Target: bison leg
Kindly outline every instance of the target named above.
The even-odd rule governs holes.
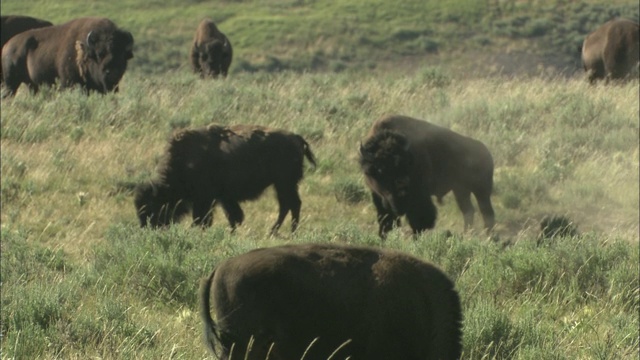
[[[226,216],[232,229],[232,232],[234,232],[238,225],[242,223],[244,219],[244,214],[238,202],[232,201],[223,201],[222,204]]]
[[[379,195],[372,191],[372,199],[377,211],[377,219],[379,226],[379,234],[380,238],[385,239],[388,232],[392,230],[394,226],[400,226],[400,218],[391,211],[390,212],[390,207],[386,205],[384,200]]]
[[[484,221],[485,228],[488,232],[492,230],[495,224],[495,214],[492,205],[489,192],[483,191],[481,192],[474,192],[474,194]]]
[[[458,206],[460,210],[463,214],[464,220],[464,229],[467,230],[473,227],[474,218],[474,214],[475,210],[471,202],[471,191],[464,189],[458,189],[454,191],[454,195]]]
[[[193,202],[192,218],[193,216],[193,226],[208,227],[212,225],[213,217],[213,206],[215,205],[215,201],[209,201],[201,199]]]
[[[273,226],[271,230],[272,233],[276,233],[281,226],[288,212],[291,211],[292,220],[291,221],[292,232],[296,231],[299,221],[301,205],[301,200],[298,193],[297,185],[293,184],[294,185],[276,185],[277,198],[279,203],[279,214],[276,222]]]

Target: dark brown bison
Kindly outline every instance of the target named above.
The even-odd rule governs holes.
[[[582,61],[584,69],[587,73],[589,79],[592,83],[598,79],[604,79],[608,80],[617,79],[622,79],[637,71],[640,54],[640,28],[638,23],[625,19],[620,18],[609,21],[588,35],[585,39],[582,46]]]
[[[51,22],[44,20],[27,16],[13,15],[3,15],[1,18],[0,28],[1,36],[1,47],[12,37],[17,34],[27,30],[45,27],[54,25]]]
[[[48,21],[27,16],[13,15],[8,15],[6,16],[1,16],[0,32],[1,32],[1,47],[4,47],[5,43],[12,37],[17,34],[27,30],[51,26],[54,25]],[[0,69],[0,81],[2,81],[2,77],[1,68]]]
[[[404,116],[393,115],[384,117],[375,122],[364,143],[360,147],[360,165],[365,177],[366,182],[372,193],[373,202],[376,208],[379,227],[379,234],[383,239],[394,226],[399,225],[400,216],[405,215],[414,233],[418,233],[434,227],[437,211],[430,197],[435,194],[440,204],[444,195],[453,190],[458,205],[464,216],[465,230],[473,225],[474,210],[470,195],[474,194],[483,217],[486,229],[491,229],[494,225],[494,213],[490,199],[493,181],[493,159],[485,145],[478,141],[424,121]]]
[[[281,246],[255,250],[221,262],[201,285],[201,313],[204,323],[206,343],[215,354],[221,349],[221,359],[280,360],[303,359],[307,360],[346,359],[363,360],[416,359],[458,359],[461,355],[461,308],[458,295],[451,280],[435,266],[412,256],[391,250],[350,246],[304,244]],[[211,298],[216,321],[211,316]],[[253,343],[247,351],[250,338]]]
[[[5,95],[13,95],[22,82],[27,84],[33,91],[37,91],[39,86],[45,84],[52,85],[58,81],[61,87],[70,87],[79,84],[84,90],[105,93],[116,89],[127,67],[128,60],[132,58],[133,37],[130,32],[119,29],[111,20],[104,18],[79,18],[61,25],[29,30],[16,35],[7,42],[2,50],[2,63],[4,80],[7,92]]]
[[[227,76],[233,53],[231,44],[225,34],[219,31],[214,22],[210,19],[203,19],[197,27],[192,46],[190,59],[194,73],[199,73],[201,77],[209,77]]]
[[[279,215],[272,229],[273,233],[278,230],[287,214],[291,211],[293,232],[299,223],[301,202],[298,192],[298,184],[303,176],[303,158],[306,157],[315,167],[315,159],[308,144],[301,136],[286,131],[251,125],[238,125],[226,127],[213,125],[203,128],[179,131],[170,141],[164,161],[159,168],[159,179],[141,185],[136,189],[135,205],[142,228],[149,224],[153,227],[164,226],[176,221],[192,210],[194,225],[210,226],[213,219],[212,209],[218,202],[222,205],[232,229],[243,222],[244,215],[239,202],[258,198],[267,187],[274,184],[279,204]]]

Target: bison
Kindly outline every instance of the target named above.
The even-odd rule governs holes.
[[[26,83],[35,93],[42,84],[54,85],[59,80],[59,85],[64,88],[79,85],[86,91],[95,91],[102,93],[117,91],[118,84],[126,70],[128,60],[132,58],[133,37],[131,33],[120,29],[108,18],[78,18],[63,24],[44,28],[28,30],[12,37],[2,49],[2,71],[7,92],[4,96],[11,96],[16,92],[21,83]]]
[[[221,75],[226,78],[233,54],[231,44],[225,34],[219,31],[214,22],[210,19],[203,19],[197,27],[192,46],[190,58],[192,66],[194,72],[199,74],[203,78],[209,76],[215,78]]]
[[[13,15],[9,15],[5,16],[1,16],[0,32],[1,32],[1,47],[4,47],[5,43],[12,37],[17,34],[27,30],[51,26],[53,25],[51,22],[44,20],[27,16]],[[1,68],[0,69],[0,81],[2,81],[2,77]]]
[[[587,35],[582,46],[582,59],[583,67],[587,74],[589,81],[592,83],[599,79],[604,79],[607,81],[615,79],[622,79],[637,71],[640,54],[640,27],[638,23],[626,19],[618,18],[609,21],[591,33]]]
[[[290,211],[292,231],[296,230],[299,221],[301,202],[298,192],[298,184],[303,176],[303,158],[305,157],[315,166],[315,157],[306,141],[299,135],[282,130],[253,125],[241,125],[229,126],[211,125],[203,128],[179,131],[171,139],[164,159],[159,168],[159,178],[139,185],[135,192],[135,205],[141,226],[161,227],[177,221],[191,210],[194,224],[205,227],[211,225],[213,219],[212,208],[220,202],[233,229],[243,221],[244,215],[239,202],[258,198],[267,187],[274,185],[279,205],[279,215],[271,231],[276,233]]]
[[[459,297],[452,281],[438,268],[417,258],[394,250],[365,247],[324,244],[305,244],[280,246],[254,250],[219,263],[201,286],[201,314],[204,324],[205,341],[214,354],[221,350],[221,359],[276,360],[304,359],[309,360],[343,359],[372,360],[407,359],[458,359],[461,355],[462,316]],[[211,317],[211,299],[216,320]]]
[[[385,238],[387,233],[395,226],[400,224],[400,217],[405,215],[412,229],[415,234],[434,227],[437,214],[437,210],[430,197],[435,194],[440,204],[442,197],[452,190],[458,205],[464,216],[465,231],[473,225],[474,209],[469,195],[473,192],[484,219],[485,229],[490,230],[494,225],[494,212],[490,199],[493,183],[493,159],[487,147],[480,142],[447,129],[421,120],[399,115],[385,116],[375,122],[364,143],[360,145],[360,167],[364,174],[366,183],[370,189],[376,210],[380,237]]]

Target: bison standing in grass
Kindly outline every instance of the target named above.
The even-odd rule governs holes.
[[[0,30],[1,34],[1,47],[4,47],[10,38],[18,34],[27,30],[51,26],[53,25],[51,22],[44,20],[27,16],[15,15],[3,15],[1,18]],[[0,81],[2,81],[1,76],[1,71],[0,74]]]
[[[314,360],[339,359],[378,360],[458,359],[461,355],[461,326],[462,316],[459,298],[452,281],[438,268],[415,257],[395,251],[364,247],[305,244],[301,245],[288,245],[255,250],[221,262],[201,285],[201,313],[204,323],[206,343],[215,354],[221,349],[221,359],[276,360]],[[216,320],[211,319],[212,305]]]
[[[622,79],[637,71],[638,69],[640,54],[640,27],[638,23],[626,19],[618,18],[609,21],[588,35],[585,39],[582,46],[582,60],[584,69],[587,73],[589,79],[592,83],[598,79],[612,80],[613,79]]]
[[[434,227],[437,214],[436,208],[430,197],[434,194],[441,204],[442,199],[449,191],[453,191],[457,203],[464,216],[465,231],[473,225],[474,209],[470,198],[473,192],[483,217],[485,227],[488,231],[494,227],[494,212],[490,198],[493,184],[493,159],[487,147],[478,141],[424,121],[404,116],[395,115],[384,117],[375,122],[364,143],[360,147],[360,165],[365,177],[366,182],[372,193],[373,202],[376,208],[379,227],[379,234],[383,239],[389,231],[400,223],[399,218],[405,214],[414,234]]]
[[[0,29],[1,35],[1,46],[4,46],[10,38],[18,34],[27,30],[51,26],[53,25],[51,22],[44,20],[27,16],[15,15],[1,15]]]
[[[204,19],[200,23],[196,30],[191,50],[190,58],[192,66],[194,72],[199,74],[203,78],[209,76],[215,78],[221,75],[226,78],[231,63],[233,54],[232,47],[227,37],[220,31],[212,20],[208,19]]]
[[[89,17],[76,19],[60,25],[28,30],[14,36],[5,45],[2,50],[2,73],[7,92],[5,96],[13,95],[21,84],[25,82],[34,92],[43,84],[54,85],[57,81],[61,87],[81,86],[84,90],[104,93],[117,90],[118,84],[126,70],[128,60],[133,57],[133,37],[131,33],[120,29],[109,19]]]
[[[274,185],[279,205],[279,214],[271,232],[277,232],[289,211],[292,217],[292,231],[296,230],[299,221],[301,202],[298,192],[298,184],[303,176],[303,158],[306,157],[315,167],[315,159],[308,144],[301,136],[286,131],[251,125],[238,125],[226,127],[213,125],[203,128],[179,131],[170,141],[165,158],[159,169],[159,178],[138,186],[135,196],[135,205],[142,228],[148,225],[153,227],[164,226],[179,220],[191,210],[194,225],[210,226],[213,219],[212,208],[218,204],[222,205],[232,229],[243,222],[244,215],[239,202],[258,198],[268,186]]]

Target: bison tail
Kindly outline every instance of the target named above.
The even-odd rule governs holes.
[[[310,146],[306,141],[305,139],[300,136],[298,136],[303,146],[305,156],[308,160],[313,166],[315,169],[316,165],[316,160],[315,156],[311,150]]]
[[[204,338],[207,345],[215,356],[218,357],[216,349],[216,341],[220,343],[221,341],[216,329],[216,325],[211,316],[210,307],[211,289],[215,272],[215,268],[208,278],[202,280],[200,288],[201,304],[201,317],[204,323]]]

